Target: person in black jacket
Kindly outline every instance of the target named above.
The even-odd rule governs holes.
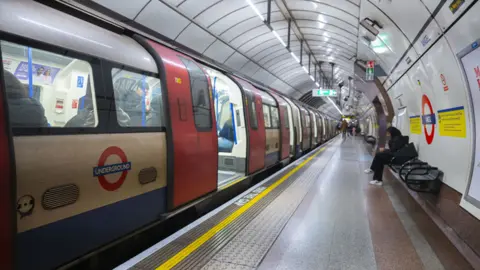
[[[33,128],[48,127],[48,121],[45,115],[45,111],[41,103],[35,99],[28,96],[28,91],[20,81],[10,72],[4,69],[3,71],[4,75],[4,81],[6,89],[6,93],[8,104],[10,125],[15,128]]]
[[[389,149],[386,150],[382,148],[379,149],[379,153],[376,154],[374,158],[370,168],[364,171],[368,174],[373,173],[373,179],[369,184],[376,185],[383,185],[383,179],[382,181],[384,166],[389,164],[395,155],[396,152],[405,146],[407,142],[404,137],[398,129],[394,127],[389,127],[387,130],[387,137],[390,137],[390,140],[388,142]]]

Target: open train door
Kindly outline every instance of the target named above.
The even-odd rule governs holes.
[[[162,87],[166,87],[168,91],[161,91],[167,95],[163,99],[167,109],[167,113],[165,119],[169,125],[167,129],[167,156],[167,205],[169,210],[176,208],[213,191],[217,190],[218,152],[218,143],[214,112],[212,93],[210,81],[200,66],[192,59],[152,41],[147,41],[154,51],[149,50],[155,57],[161,77]]]
[[[0,264],[3,269],[14,269],[14,240],[16,229],[16,215],[15,188],[14,169],[12,145],[10,140],[11,136],[8,120],[8,111],[5,88],[5,84],[3,80],[3,67],[0,65],[0,251]]]
[[[245,98],[245,104],[248,127],[249,144],[247,149],[248,165],[248,174],[254,173],[264,168],[265,166],[265,155],[266,135],[263,116],[261,96],[255,92],[258,91],[249,83],[237,77],[233,77],[238,84],[241,85]]]

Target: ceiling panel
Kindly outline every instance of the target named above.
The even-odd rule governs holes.
[[[135,21],[171,39],[175,39],[180,32],[189,24],[190,24],[189,20],[185,18],[164,4],[158,1],[151,1],[140,13],[137,17]]]
[[[177,41],[199,52],[203,53],[207,48],[210,45],[217,39],[205,31],[201,29],[201,28],[194,24],[190,24],[187,28],[183,30],[176,40]]]
[[[233,54],[234,50],[229,46],[225,44],[221,41],[217,39],[204,53],[204,55],[213,59],[221,63],[223,63],[229,56]]]
[[[248,59],[242,55],[237,52],[236,52],[228,58],[224,63],[225,64],[231,68],[238,70],[240,70],[248,61]]]

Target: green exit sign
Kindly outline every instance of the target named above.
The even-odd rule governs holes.
[[[315,97],[322,97],[337,96],[337,92],[336,90],[326,89],[313,89],[312,92],[312,96]]]

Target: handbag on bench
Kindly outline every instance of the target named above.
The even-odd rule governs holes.
[[[418,152],[417,152],[413,143],[408,143],[407,145],[400,149],[396,152],[393,153],[394,158],[392,159],[391,163],[395,165],[401,165],[408,161],[418,157]]]

